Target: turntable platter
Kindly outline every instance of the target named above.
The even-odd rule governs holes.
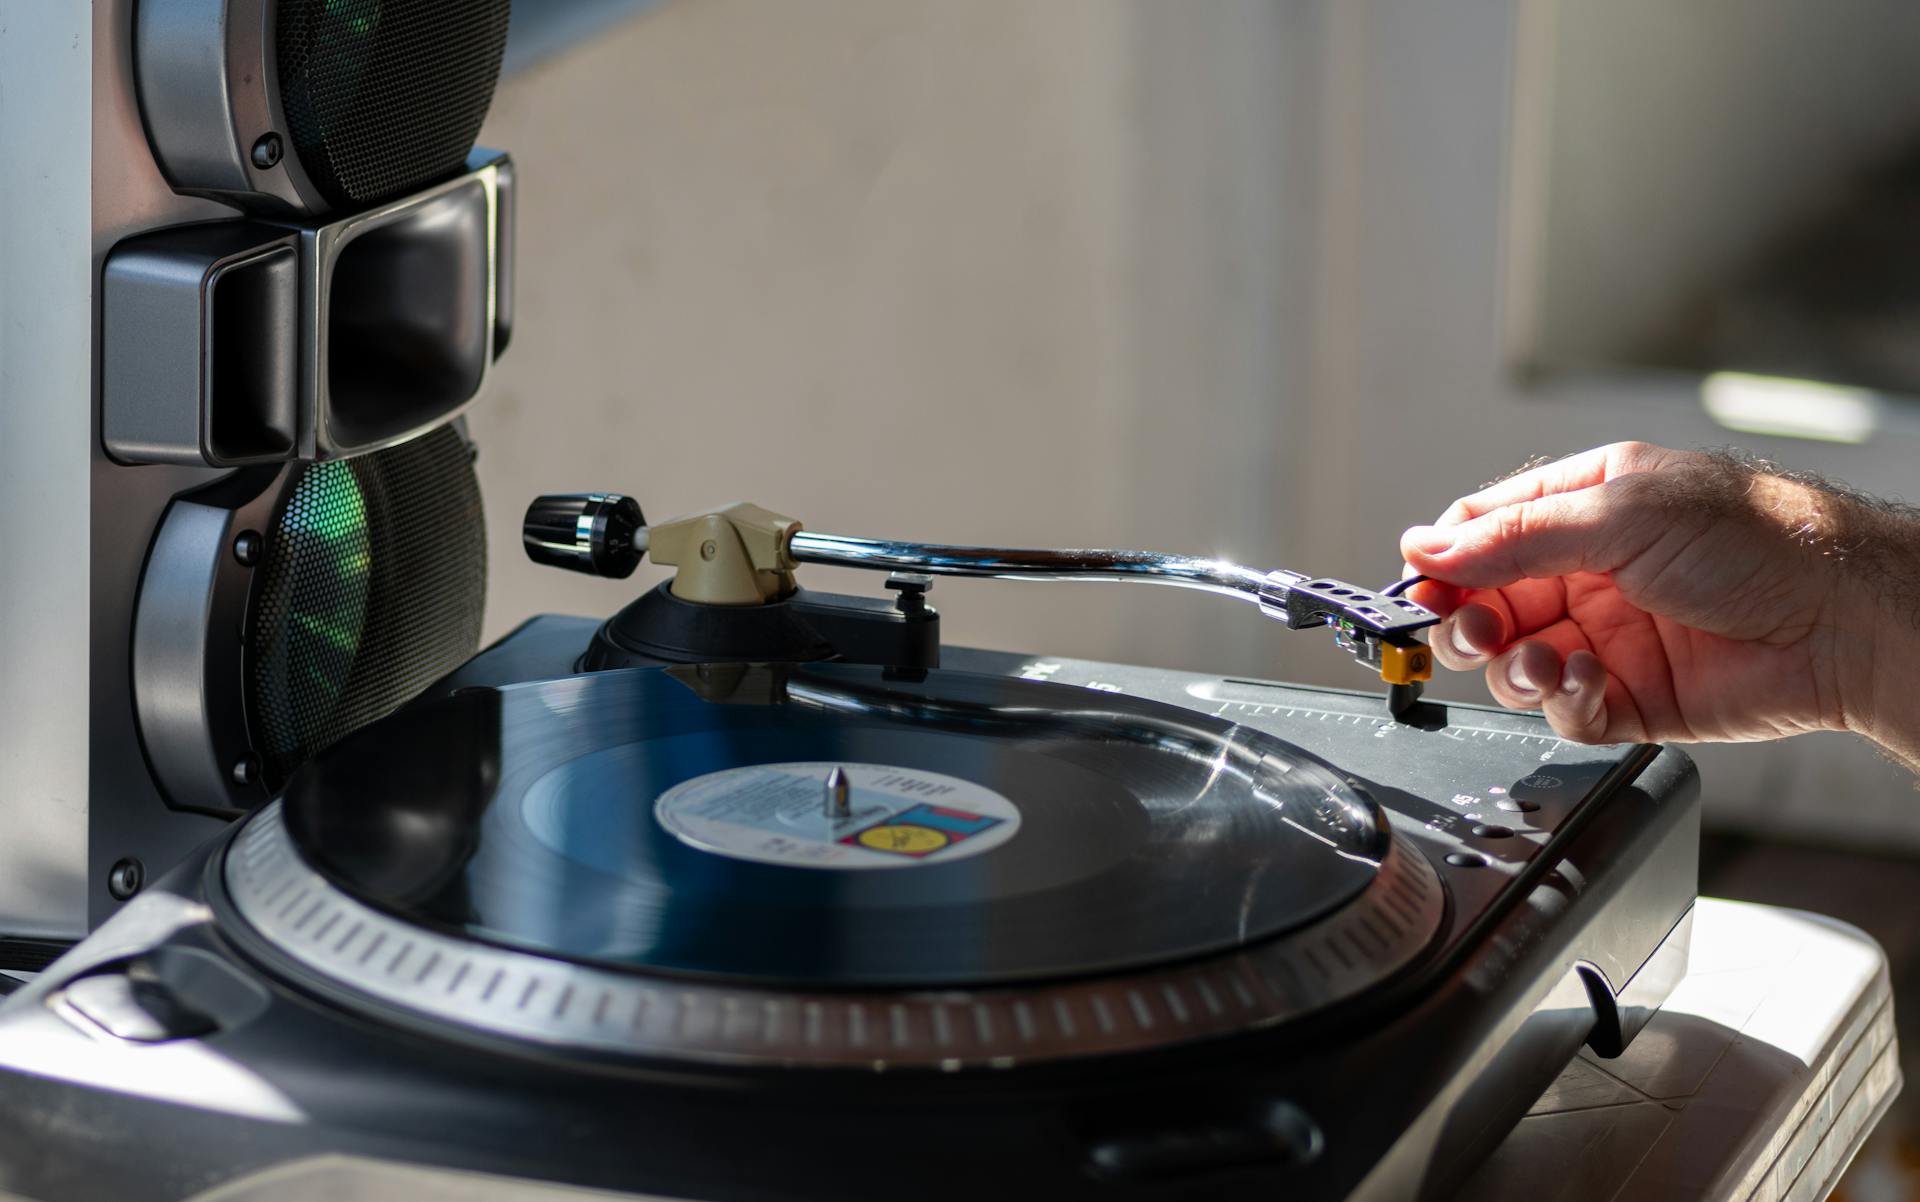
[[[460,694],[344,740],[294,781],[285,798],[286,821],[309,860],[349,894],[426,927],[600,966],[806,986],[962,986],[1110,972],[1219,952],[1297,928],[1354,897],[1373,880],[1389,840],[1379,810],[1326,767],[1265,734],[1151,701],[1025,680],[934,671],[915,681],[848,664],[785,668],[619,671]],[[838,767],[847,787],[838,817],[826,781]]]
[[[277,800],[242,824],[223,853],[211,900],[227,934],[259,962],[379,1021],[423,1021],[446,1036],[527,1041],[554,1051],[708,1063],[955,1070],[1150,1049],[1279,1024],[1353,998],[1415,962],[1439,934],[1447,900],[1434,868],[1357,787],[1282,740],[1209,716],[1127,695],[1002,677],[933,671],[909,680],[854,665],[751,666],[623,670],[467,692],[409,707],[315,757]]]

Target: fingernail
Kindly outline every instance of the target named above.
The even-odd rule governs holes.
[[[1525,673],[1520,657],[1516,655],[1509,663],[1507,670],[1507,677],[1511,686],[1519,692],[1531,694],[1537,691]]]
[[[1449,630],[1448,635],[1451,645],[1459,655],[1469,657],[1477,657],[1481,654],[1480,650],[1471,644],[1466,638],[1458,621],[1449,623]]]
[[[1568,697],[1575,697],[1583,690],[1580,683],[1568,670],[1563,676],[1560,686],[1561,691]]]
[[[1413,527],[1405,533],[1402,540],[1403,545],[1428,555],[1441,555],[1452,547],[1454,542],[1453,532],[1445,528],[1430,526]]]

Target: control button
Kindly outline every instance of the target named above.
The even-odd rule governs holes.
[[[1470,868],[1485,867],[1490,862],[1484,857],[1474,853],[1461,852],[1449,853],[1445,858],[1445,862],[1456,867]]]
[[[1509,796],[1501,799],[1496,803],[1498,809],[1509,812],[1528,813],[1537,812],[1540,808],[1540,804],[1533,800],[1513,797]]]
[[[1489,839],[1499,839],[1512,837],[1515,832],[1509,827],[1491,824],[1480,824],[1472,827],[1472,834],[1477,837]]]
[[[79,979],[65,987],[60,996],[76,1011],[113,1036],[133,1042],[156,1043],[204,1035],[216,1029],[217,1023],[182,1004],[157,982],[137,981],[117,971]]]

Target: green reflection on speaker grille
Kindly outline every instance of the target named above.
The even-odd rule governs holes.
[[[303,465],[289,482],[256,576],[246,625],[248,733],[270,786],[276,786],[305,759],[346,733],[391,711],[474,653],[480,632],[486,580],[484,518],[468,443],[450,426],[407,443],[349,460]]]
[[[257,620],[270,635],[254,670],[255,681],[273,692],[303,697],[308,715],[325,714],[338,699],[351,674],[365,629],[371,561],[366,502],[349,462],[327,462],[309,466],[289,497],[278,531]],[[290,713],[285,721],[267,722],[257,736],[261,749],[276,759],[297,751],[310,737],[300,713]]]
[[[378,27],[381,13],[381,4],[375,0],[326,0],[325,11],[329,18],[344,22],[345,26],[355,34],[364,35],[370,33]]]

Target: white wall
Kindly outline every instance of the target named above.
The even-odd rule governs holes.
[[[494,526],[493,632],[539,610],[606,613],[657,576],[611,585],[529,568],[517,548],[517,511],[534,491],[605,487],[634,492],[655,516],[743,497],[798,515],[816,529],[943,540],[1191,549],[1373,581],[1395,573],[1397,531],[1525,457],[1632,435],[1690,446],[1724,441],[1681,383],[1576,382],[1525,394],[1508,379],[1500,353],[1503,214],[1515,0],[1214,0],[1177,6],[1146,0],[670,0],[595,43],[543,64],[504,87],[485,139],[514,150],[524,183],[518,331],[495,388],[473,417]],[[935,591],[950,640],[1353,685],[1360,679],[1321,638],[1285,632],[1231,602],[1165,591],[942,581]],[[1825,836],[1833,814],[1852,832],[1920,840],[1920,816],[1904,777],[1842,738],[1703,755],[1715,810],[1743,821],[1758,815]],[[1760,445],[1755,449],[1897,493],[1911,449],[1897,438],[1862,448]],[[876,590],[877,579],[813,572],[812,584]],[[1441,692],[1473,697],[1478,685],[1451,680]]]
[[[503,88],[485,139],[515,151],[523,183],[518,330],[498,386],[474,416],[496,533],[492,629],[544,607],[605,612],[634,591],[541,573],[524,564],[511,526],[533,491],[607,486],[635,493],[656,517],[743,497],[796,515],[818,530],[954,541],[1189,547],[1270,562],[1297,558],[1299,530],[1275,517],[1276,502],[1305,449],[1283,437],[1305,394],[1311,225],[1286,220],[1312,203],[1309,180],[1282,169],[1313,128],[1294,91],[1306,74],[1273,66],[1309,49],[1314,14],[1257,2],[1216,3],[1199,22],[1145,0],[761,2],[685,0],[656,7],[597,43],[541,65]],[[1276,670],[1274,630],[1224,600],[1078,587],[941,582],[935,592],[950,639],[1248,670]],[[812,572],[812,583],[878,590],[879,579]],[[1393,566],[1384,546],[1366,569],[1377,576]]]

